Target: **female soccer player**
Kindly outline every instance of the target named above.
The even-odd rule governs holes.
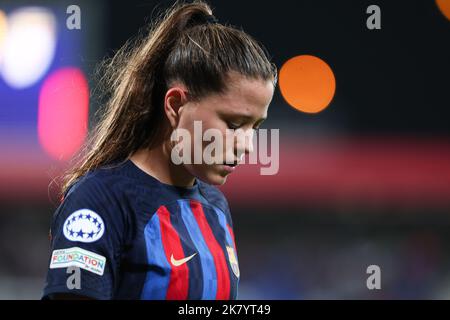
[[[188,4],[175,4],[142,39],[120,50],[107,66],[112,73],[108,73],[110,96],[94,134],[82,153],[81,160],[66,176],[62,202],[55,212],[51,229],[51,255],[43,298],[141,299],[236,299],[240,274],[229,207],[222,193],[214,185],[222,185],[239,162],[242,154],[248,153],[252,146],[243,142],[243,136],[257,128],[266,117],[277,79],[276,67],[271,63],[262,47],[251,37],[241,30],[218,23],[207,4],[198,1]],[[222,159],[233,159],[217,163],[174,163],[172,155],[175,144],[171,134],[180,128],[195,136],[194,120],[202,124],[202,133],[209,129],[218,130],[224,140],[231,138],[229,129],[242,129],[243,135],[233,135],[231,144],[223,143]],[[200,145],[204,151],[207,142],[192,139],[192,149]]]

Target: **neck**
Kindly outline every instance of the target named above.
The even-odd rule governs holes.
[[[167,142],[151,149],[140,149],[130,157],[130,160],[138,167],[145,172],[163,183],[175,186],[184,187],[189,187],[194,185],[195,179],[182,165],[176,165],[171,161],[169,144]]]

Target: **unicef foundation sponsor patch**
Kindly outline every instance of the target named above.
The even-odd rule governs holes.
[[[106,258],[102,256],[92,252],[83,249],[78,247],[73,247],[65,249],[54,250],[51,257],[50,269],[64,268],[69,267],[78,267],[88,271],[92,272],[101,276],[104,272],[106,262]]]
[[[73,241],[77,241],[87,243],[94,242],[98,240],[103,236],[105,229],[105,225],[102,219],[98,214],[91,210],[87,209],[82,209],[76,211],[69,216],[66,220],[63,227],[63,231],[64,235],[68,240]]]

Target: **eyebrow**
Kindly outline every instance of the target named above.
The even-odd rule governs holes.
[[[224,113],[224,115],[232,117],[237,117],[246,119],[246,121],[249,121],[254,119],[253,117],[245,114],[233,113]],[[266,120],[267,118],[267,116],[265,117],[260,118],[254,123],[259,124]]]

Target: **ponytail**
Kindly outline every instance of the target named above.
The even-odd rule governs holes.
[[[172,81],[180,81],[186,85],[193,99],[200,99],[208,94],[223,92],[227,89],[227,74],[231,71],[236,71],[245,76],[257,79],[277,81],[277,73],[275,65],[270,62],[265,50],[258,42],[241,30],[218,23],[209,5],[202,1],[195,1],[191,3],[177,2],[162,15],[151,25],[148,33],[124,45],[111,59],[104,62],[101,67],[105,70],[101,79],[101,85],[107,96],[107,101],[98,112],[101,116],[96,126],[81,151],[73,160],[73,166],[65,175],[62,188],[62,195],[66,192],[69,186],[89,171],[104,166],[125,161],[134,153],[143,147],[151,148],[161,143],[166,138],[170,128],[163,112],[164,96]]]

